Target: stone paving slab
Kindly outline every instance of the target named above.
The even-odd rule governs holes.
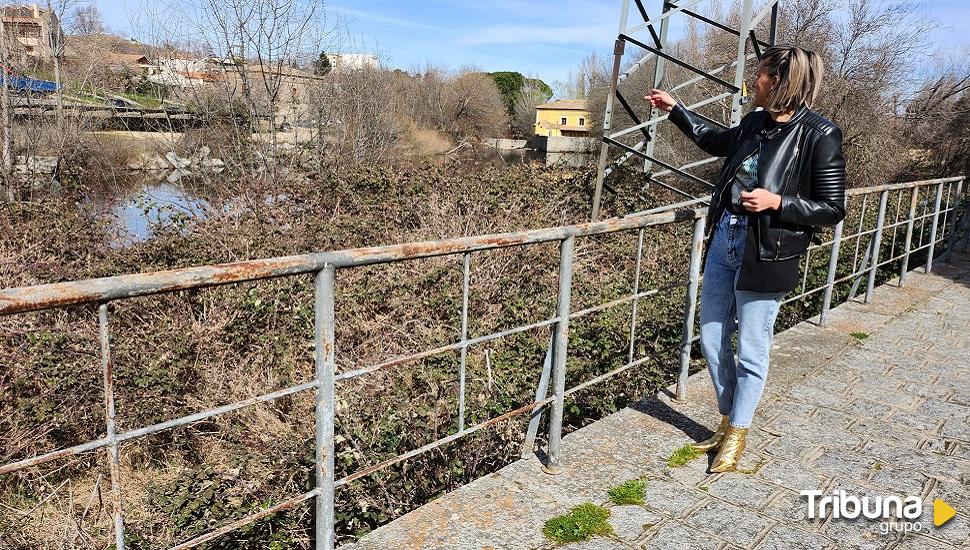
[[[542,473],[538,457],[525,458],[442,497],[378,529],[343,550],[428,549],[502,549],[545,550],[557,547],[540,533],[545,521],[580,503],[591,502],[609,507],[614,535],[561,547],[568,550],[695,549],[943,549],[970,548],[970,256],[958,253],[951,264],[937,262],[934,274],[911,271],[903,288],[893,281],[876,289],[871,305],[853,301],[832,310],[826,327],[810,319],[776,336],[768,385],[749,437],[749,446],[739,473],[708,474],[711,457],[699,457],[682,467],[670,468],[666,459],[679,445],[708,436],[719,419],[706,369],[689,378],[687,401],[673,401],[670,388],[563,438],[564,472],[554,476]],[[809,519],[803,489],[821,490],[827,495],[838,489],[857,496],[916,496],[924,502],[919,532],[899,532],[872,520],[825,517]],[[636,477],[647,480],[644,505],[611,506],[606,491]],[[941,497],[957,509],[957,516],[941,528],[932,527],[932,502]]]

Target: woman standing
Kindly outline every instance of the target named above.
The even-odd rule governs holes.
[[[764,109],[747,114],[737,127],[722,131],[680,105],[669,93],[655,88],[647,98],[653,107],[670,112],[669,119],[704,151],[714,156],[726,157],[713,192],[707,218],[709,235],[700,304],[701,348],[708,365],[722,419],[713,436],[692,446],[703,452],[718,450],[711,472],[735,471],[745,445],[745,438],[765,385],[774,324],[783,296],[795,287],[799,272],[799,258],[809,246],[815,227],[835,225],[845,217],[845,174],[841,131],[834,123],[810,110],[821,86],[823,65],[817,53],[793,46],[779,46],[764,51],[754,85],[754,106]],[[737,360],[731,341],[737,332]]]

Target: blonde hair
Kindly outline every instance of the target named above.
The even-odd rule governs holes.
[[[768,94],[765,109],[774,112],[792,111],[803,105],[811,109],[821,88],[823,72],[823,64],[820,56],[814,52],[797,46],[784,45],[768,48],[762,56],[761,62],[769,75],[778,77],[778,82]]]

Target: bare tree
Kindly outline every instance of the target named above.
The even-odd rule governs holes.
[[[106,34],[108,30],[105,24],[101,13],[95,4],[88,4],[86,5],[76,6],[67,20],[67,26],[72,34],[83,35]]]
[[[534,134],[534,128],[536,113],[536,107],[545,103],[550,97],[537,79],[527,79],[522,88],[517,95],[514,105],[512,125],[515,132],[523,136],[530,136]]]
[[[65,49],[65,37],[61,26],[61,22],[75,0],[48,0],[47,4],[51,21],[47,27],[48,31],[45,37],[53,65],[56,88],[56,116],[58,128],[63,128],[64,120],[64,108],[61,72],[61,63]]]
[[[451,84],[448,105],[450,119],[447,130],[460,138],[471,137],[487,137],[504,135],[508,127],[508,115],[500,92],[494,81],[488,74],[467,68],[463,73],[458,75]]]
[[[914,162],[913,176],[922,177],[944,176],[970,173],[970,80],[970,49],[965,47],[955,52],[939,52],[927,72],[920,87],[906,105],[904,131],[913,146],[911,152]]]
[[[276,146],[276,132],[279,96],[281,87],[292,64],[307,65],[314,54],[318,55],[325,32],[324,4],[317,0],[204,0],[206,28],[202,35],[214,38],[213,50],[225,52],[229,56],[242,61],[235,66],[242,85],[242,91],[255,117],[268,119],[272,145]],[[253,89],[253,77],[260,88],[259,93]]]
[[[2,162],[2,173],[0,173],[6,192],[6,199],[12,203],[14,199],[14,184],[12,180],[12,130],[8,70],[11,61],[10,48],[8,41],[8,36],[3,18],[0,18],[0,64],[4,72],[0,89],[0,124],[2,128],[2,149],[0,149],[0,162]]]

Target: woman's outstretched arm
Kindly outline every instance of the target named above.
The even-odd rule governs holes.
[[[650,95],[644,97],[650,102],[652,107],[657,108],[670,113],[669,119],[689,138],[704,151],[713,156],[722,157],[727,156],[740,130],[740,125],[726,130],[721,130],[682,106],[667,92],[659,89],[652,89]]]

